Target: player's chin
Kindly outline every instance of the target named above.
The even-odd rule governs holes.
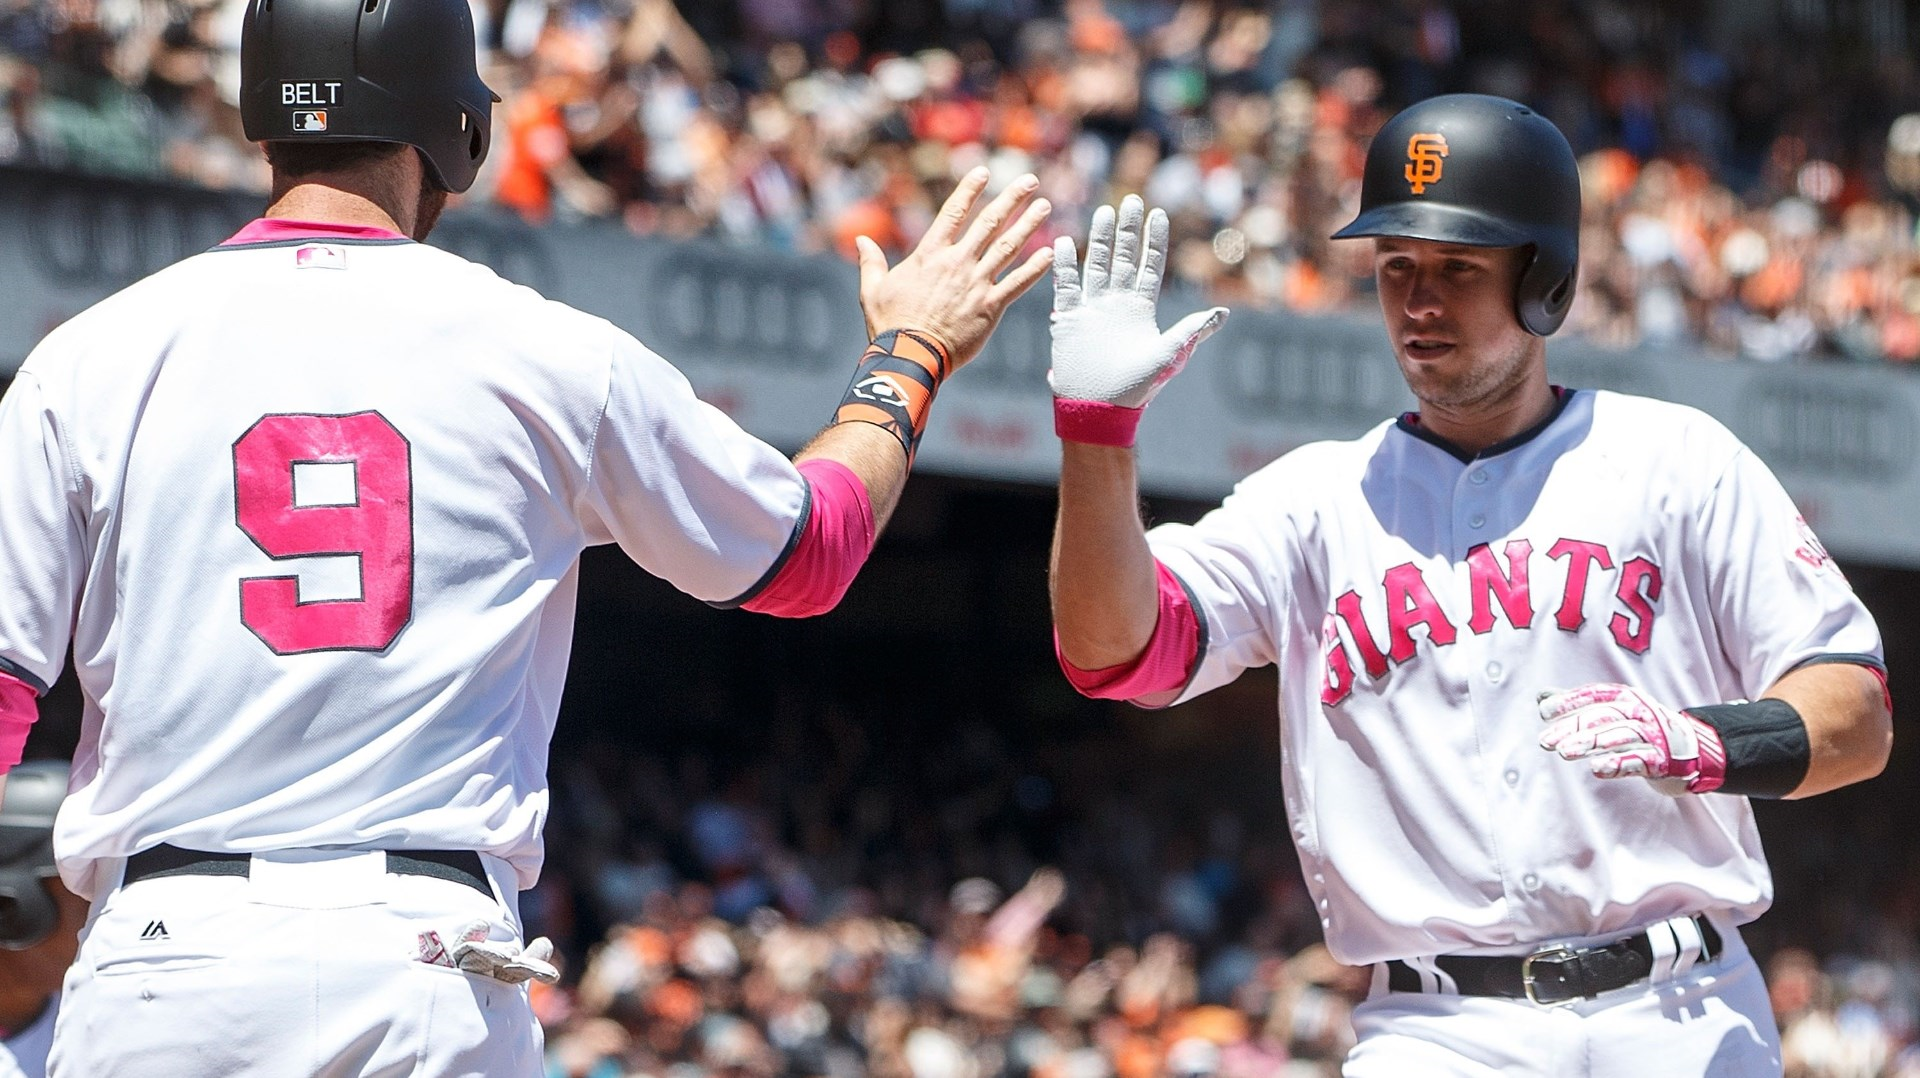
[[[1454,357],[1414,359],[1401,350],[1398,356],[1400,370],[1410,390],[1423,404],[1453,406],[1472,396],[1474,388],[1471,372],[1460,369],[1457,363],[1447,362]]]

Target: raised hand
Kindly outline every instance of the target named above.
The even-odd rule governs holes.
[[[1165,212],[1156,208],[1149,215],[1142,200],[1129,194],[1117,210],[1102,206],[1093,217],[1083,274],[1072,238],[1057,239],[1053,254],[1055,297],[1052,319],[1052,365],[1048,380],[1060,404],[1075,403],[1074,414],[1099,416],[1102,409],[1124,409],[1137,413],[1184,365],[1196,347],[1221,325],[1229,311],[1219,306],[1187,316],[1163,333],[1157,327],[1156,306],[1167,261],[1169,226]],[[1126,425],[1125,439],[1104,444],[1130,444],[1134,414]],[[1062,436],[1071,436],[1063,423]]]
[[[1034,199],[1039,180],[1031,174],[1020,177],[994,198],[968,227],[967,222],[989,179],[986,168],[975,168],[962,179],[914,250],[891,269],[877,244],[865,236],[859,237],[860,297],[870,338],[890,329],[912,329],[931,337],[947,349],[951,373],[978,354],[1008,306],[1046,274],[1049,253],[1043,250],[1008,270],[1052,208],[1045,199]]]

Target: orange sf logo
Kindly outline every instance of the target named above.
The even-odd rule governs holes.
[[[1413,195],[1423,194],[1426,186],[1441,181],[1443,169],[1442,161],[1449,153],[1444,135],[1437,133],[1415,133],[1409,140],[1407,154],[1409,159],[1404,172]]]

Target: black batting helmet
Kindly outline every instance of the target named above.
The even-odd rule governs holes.
[[[52,846],[52,830],[56,813],[67,792],[69,769],[65,763],[40,761],[19,765],[5,775],[4,803],[0,807],[0,949],[23,950],[36,946],[50,935],[58,922],[58,911],[44,881],[57,875]]]
[[[1535,335],[1548,336],[1560,327],[1571,305],[1577,272],[1580,219],[1580,186],[1576,159],[1566,139],[1553,123],[1524,105],[1495,95],[1459,94],[1431,98],[1401,111],[1385,124],[1372,141],[1364,167],[1360,212],[1353,222],[1332,235],[1335,239],[1390,236],[1489,247],[1531,247],[1534,254],[1517,287],[1515,310],[1521,325]]]
[[[374,141],[407,144],[419,150],[436,185],[450,192],[465,192],[489,150],[491,104],[499,99],[477,73],[475,32],[467,0],[250,0],[243,23],[241,112],[246,136],[251,141]]]

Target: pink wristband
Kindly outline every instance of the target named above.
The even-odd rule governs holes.
[[[1145,408],[1130,408],[1098,401],[1072,400],[1055,398],[1055,433],[1062,440],[1089,444],[1128,448],[1135,444],[1135,434]]]
[[[761,594],[742,604],[742,609],[787,618],[811,617],[831,610],[842,597],[864,563],[876,540],[875,517],[868,492],[856,474],[840,463],[824,458],[811,458],[797,467],[811,488],[812,507],[807,522],[784,566]]]
[[[1083,670],[1071,664],[1061,652],[1057,632],[1055,637],[1056,659],[1075,690],[1091,698],[1133,700],[1176,692],[1188,683],[1199,655],[1199,620],[1183,585],[1171,570],[1156,560],[1158,618],[1152,635],[1142,654],[1131,662],[1098,670]]]

